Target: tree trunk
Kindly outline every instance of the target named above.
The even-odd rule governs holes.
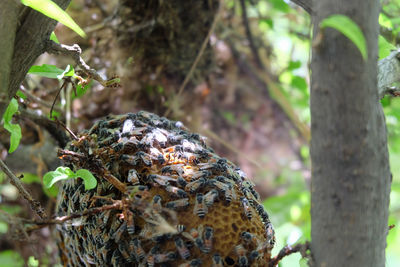
[[[324,31],[322,42],[313,49],[311,99],[312,134],[311,147],[312,169],[312,205],[311,209],[312,223],[312,250],[316,266],[332,267],[341,266],[385,266],[385,253],[391,173],[389,169],[385,122],[383,113],[378,99],[377,88],[377,49],[379,0],[356,0],[352,1],[342,0],[321,0],[314,2],[315,15],[314,20],[314,38],[319,30],[318,26],[321,20],[333,14],[344,14],[351,18],[362,30],[366,39],[368,50],[368,60],[364,62],[355,45],[341,33],[329,28]]]

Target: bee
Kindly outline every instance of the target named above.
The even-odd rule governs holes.
[[[190,233],[184,232],[181,234],[185,237],[190,240],[203,252],[204,248],[204,242],[202,238],[203,232],[203,225],[198,225],[200,226],[196,229],[197,228],[192,228],[190,231]]]
[[[142,237],[147,240],[147,239],[151,239],[153,237],[153,233],[151,228],[146,225],[145,226],[141,231],[140,230],[139,236]]]
[[[137,147],[139,143],[139,141],[135,138],[137,137],[129,137],[131,138],[126,137],[122,137],[119,141],[119,142],[113,145],[112,146],[112,147],[115,152],[130,151],[135,150]]]
[[[269,223],[267,223],[266,227],[265,227],[267,239],[269,241],[267,241],[270,248],[272,248],[274,246],[275,242],[275,233],[272,225],[269,221]]]
[[[210,176],[211,176],[212,173],[210,171],[204,170],[206,171],[200,171],[194,172],[192,176],[191,175],[191,180],[196,180],[200,178],[206,178]]]
[[[153,254],[150,252],[149,252],[146,258],[146,262],[148,267],[154,267],[155,263],[154,254]]]
[[[250,221],[252,218],[252,212],[249,205],[250,205],[248,200],[246,199],[248,198],[242,197],[241,196],[240,200],[244,210],[246,216]]]
[[[193,213],[201,218],[204,218],[208,210],[206,205],[204,203],[204,197],[202,193],[197,193],[196,195],[196,199]]]
[[[127,213],[127,232],[131,235],[133,235],[135,232],[135,227],[133,214],[132,212],[128,210]]]
[[[120,252],[122,257],[128,262],[132,262],[132,258],[131,257],[127,251],[126,248],[126,244],[123,243],[125,242],[120,242],[118,245],[118,249]]]
[[[183,177],[179,176],[176,181],[177,185],[181,187],[186,187],[187,183],[188,184],[187,182]]]
[[[180,225],[176,225],[177,232],[180,233],[181,233],[186,230],[186,226],[181,224]]]
[[[107,138],[103,141],[98,143],[99,148],[112,145],[112,144],[116,142],[120,139],[120,135],[119,131],[115,131],[117,132],[114,132],[111,136]]]
[[[213,189],[211,190],[204,195],[205,206],[206,205],[208,207],[212,206],[215,201],[218,197],[219,194],[217,190],[215,189]]]
[[[181,258],[186,260],[187,259],[190,257],[190,252],[183,241],[180,237],[175,237],[174,241],[179,254],[181,257]]]
[[[240,244],[235,247],[235,251],[239,258],[238,261],[240,267],[247,267],[248,265],[248,260],[246,256],[247,250]]]
[[[218,176],[216,177],[217,181],[219,181],[226,184],[231,184],[233,187],[235,184],[236,183],[232,180],[224,176]]]
[[[234,190],[233,189],[232,185],[228,185],[230,186],[227,186],[227,188],[224,193],[225,193],[225,199],[228,204],[231,203],[232,199],[235,200],[237,199],[236,194]]]
[[[167,208],[176,210],[180,208],[187,208],[185,207],[189,206],[189,199],[187,198],[183,198],[178,200],[168,202],[166,205]]]
[[[193,194],[194,193],[200,189],[202,187],[206,185],[206,180],[204,178],[200,178],[196,180],[189,183],[185,186],[185,191],[188,191]]]
[[[155,263],[161,263],[173,260],[175,260],[177,257],[176,253],[171,251],[172,252],[168,252],[159,254],[154,254],[154,259]]]
[[[128,172],[128,174],[127,181],[134,185],[138,185],[140,183],[139,179],[139,175],[136,169],[130,169]]]
[[[131,131],[135,127],[133,121],[130,119],[128,119],[124,121],[122,129],[122,133],[127,133]]]
[[[199,159],[197,158],[196,154],[188,152],[184,152],[182,155],[182,158],[188,163],[192,163],[190,164],[196,165],[200,163]]]
[[[166,136],[158,129],[156,129],[152,131],[153,138],[161,147],[165,147],[167,142],[168,142],[168,140]]]
[[[157,212],[161,212],[162,208],[162,204],[161,203],[162,199],[160,195],[155,195],[152,200],[152,203],[153,209],[157,211]]]
[[[170,193],[180,198],[184,198],[188,196],[186,192],[183,190],[179,188],[169,185],[166,188],[165,186],[165,190]]]
[[[112,234],[111,238],[115,240],[115,241],[117,244],[120,240],[127,227],[127,224],[125,220],[116,231]]]
[[[201,259],[194,259],[189,262],[186,262],[179,265],[178,267],[198,267],[202,265],[202,263]]]
[[[176,144],[180,143],[184,138],[185,140],[185,135],[181,134],[183,135],[169,134],[167,137],[168,142],[172,144]]]
[[[205,253],[209,253],[211,251],[212,247],[213,231],[214,231],[212,227],[206,226],[204,229],[204,248],[203,252]]]
[[[162,174],[168,174],[173,175],[171,174],[175,173],[180,176],[181,175],[184,173],[183,166],[183,164],[178,164],[174,165],[169,165],[162,168],[161,171]]]
[[[145,257],[146,256],[145,252],[142,247],[141,245],[141,241],[137,238],[135,236],[135,238],[131,240],[130,244],[132,248],[131,251],[133,251],[135,257],[137,262],[138,262],[142,261]]]
[[[212,267],[223,267],[223,261],[221,257],[218,253],[217,253],[213,255],[212,258],[212,263],[213,261]]]
[[[150,181],[153,185],[156,184],[163,186],[168,186],[170,181],[174,181],[175,182],[176,180],[168,176],[159,175],[155,174],[149,174],[147,177],[147,181]]]
[[[254,250],[250,252],[249,256],[249,260],[252,262],[262,257],[263,254],[256,250]]]
[[[121,264],[121,254],[118,249],[115,249],[113,253],[111,258],[111,262],[112,266],[120,266]]]

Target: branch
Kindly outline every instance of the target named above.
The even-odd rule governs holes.
[[[312,7],[312,0],[291,0],[291,2],[292,2],[304,9],[305,11],[311,15],[315,12],[314,11]]]
[[[80,47],[76,44],[72,46],[65,45],[56,43],[50,40],[46,41],[46,51],[51,54],[55,54],[60,55],[71,57],[82,70],[83,72],[91,78],[99,82],[104,87],[110,86],[118,82],[119,79],[115,79],[105,80],[98,74],[96,70],[87,65],[85,61],[82,59],[81,55],[82,51]]]
[[[22,8],[26,12],[20,12],[20,17],[16,16],[18,19],[18,29],[15,30],[11,27],[7,27],[7,34],[2,34],[0,38],[6,38],[5,36],[16,32],[10,79],[8,86],[8,99],[6,99],[6,107],[9,101],[15,94],[19,88],[21,83],[25,77],[27,72],[39,55],[40,56],[45,50],[45,44],[54,28],[57,23],[56,21],[34,10],[27,7]],[[63,9],[67,7],[71,0],[53,0],[57,4]],[[0,118],[4,111],[0,109]]]
[[[21,182],[11,171],[0,158],[0,167],[3,171],[9,178],[11,183],[12,184],[16,187],[24,198],[28,201],[30,205],[32,210],[35,211],[38,216],[42,219],[48,218],[44,210],[38,201],[33,199],[33,198],[30,194],[23,186]]]
[[[4,112],[7,107],[12,96],[8,91],[8,86],[10,79],[11,70],[12,66],[12,56],[14,52],[14,47],[15,37],[17,29],[19,6],[14,0],[4,0],[0,2],[0,53],[1,57],[0,72],[0,118],[2,118]]]
[[[303,258],[307,256],[306,253],[306,251],[310,250],[310,244],[311,243],[307,242],[303,244],[298,244],[293,247],[292,247],[288,245],[282,248],[278,254],[278,255],[271,259],[271,260],[269,263],[269,267],[273,267],[277,266],[280,261],[285,257],[297,252],[300,252]]]
[[[378,91],[379,99],[383,98],[385,94],[390,94],[393,90],[389,87],[395,82],[400,81],[400,49],[391,52],[389,56],[383,59],[378,62]]]

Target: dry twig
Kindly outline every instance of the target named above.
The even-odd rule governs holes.
[[[35,211],[38,216],[42,219],[48,218],[47,217],[47,216],[39,201],[35,200],[30,194],[23,186],[21,182],[11,171],[4,162],[0,159],[0,167],[3,171],[9,178],[12,185],[13,184],[17,188],[22,196],[28,201],[30,205],[32,210]]]

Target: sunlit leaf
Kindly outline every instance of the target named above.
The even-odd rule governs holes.
[[[9,266],[17,267],[24,266],[24,261],[20,254],[18,252],[11,250],[5,250],[0,252],[0,267],[11,267]]]
[[[379,60],[384,58],[388,56],[391,52],[391,51],[396,49],[396,47],[392,44],[387,41],[383,36],[379,35],[378,43],[379,47]]]
[[[69,15],[55,3],[50,0],[21,0],[21,3],[32,8],[57,21],[63,24],[68,27],[74,31],[82,37],[86,37],[86,35],[83,30],[79,27]]]
[[[59,75],[58,74],[57,79],[61,80],[61,79],[65,77],[69,77],[74,75],[74,68],[70,65],[68,65],[64,71]]]
[[[55,33],[53,32],[55,31],[53,31],[50,36],[50,40],[51,40],[57,43],[60,43]]]
[[[96,179],[91,172],[85,169],[81,169],[76,172],[76,176],[77,176],[83,179],[85,188],[85,190],[89,190],[95,188],[97,185],[97,181]]]
[[[367,47],[364,35],[358,25],[352,20],[348,17],[344,15],[332,15],[322,20],[320,24],[320,28],[323,29],[329,27],[336,29],[352,41],[356,46],[359,50],[364,60],[367,60]]]
[[[69,179],[70,178],[74,178],[75,176],[74,172],[67,167],[58,167],[55,171],[51,171],[45,174],[43,178],[43,182],[46,188],[50,188],[52,186],[57,182],[63,180]]]
[[[60,69],[57,67],[53,65],[44,64],[40,66],[35,65],[30,68],[28,72],[30,74],[32,74],[44,77],[58,79],[56,78],[64,72],[64,70]]]
[[[14,114],[18,111],[18,104],[17,100],[13,98],[10,102],[3,116],[4,123],[4,127],[10,134],[10,144],[9,153],[10,153],[14,152],[17,148],[20,142],[22,136],[21,131],[20,125],[11,123],[12,118]]]

